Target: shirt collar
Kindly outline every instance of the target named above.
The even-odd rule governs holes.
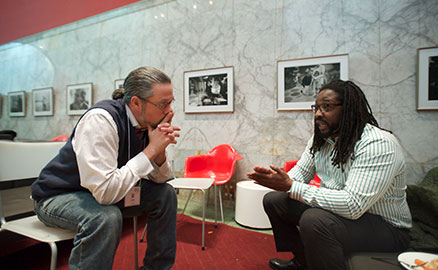
[[[327,138],[326,137],[326,142],[330,144],[330,145],[334,145],[337,140],[337,136],[334,141],[331,137]]]
[[[133,127],[137,129],[141,129],[141,126],[140,125],[134,116],[132,112],[127,104],[125,104],[125,106],[127,113],[129,119]]]

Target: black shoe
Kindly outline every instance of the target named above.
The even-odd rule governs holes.
[[[294,260],[286,261],[274,258],[272,258],[271,260],[270,258],[269,264],[270,268],[274,270],[304,270],[304,268],[298,263]]]

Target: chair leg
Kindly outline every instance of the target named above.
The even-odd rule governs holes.
[[[146,223],[143,231],[140,239],[140,242],[143,242],[144,240],[145,235],[146,233],[147,227],[147,223]]]
[[[218,196],[219,194],[220,207],[221,215],[222,223],[224,223],[223,205],[222,200],[222,184],[219,188],[219,192]]]
[[[133,221],[134,239],[134,248],[135,266],[135,270],[138,270],[138,251],[137,234],[137,216],[135,216],[133,217]]]
[[[217,186],[215,181],[214,183],[214,200],[215,216],[215,227],[217,227],[217,194],[216,196],[217,192]]]
[[[50,270],[56,270],[57,253],[57,247],[56,243],[52,242],[47,244],[51,245],[50,246],[51,250],[51,257]]]
[[[202,224],[202,250],[205,250],[205,219],[205,190],[202,189],[202,197],[203,195],[202,204],[203,205],[202,212],[203,217]]]
[[[210,200],[209,201],[210,196],[210,189],[208,189],[207,192],[207,199],[206,204],[208,207]]]
[[[191,190],[188,198],[183,209],[182,213],[183,215],[185,211],[189,201],[191,198],[193,191],[194,190]]]

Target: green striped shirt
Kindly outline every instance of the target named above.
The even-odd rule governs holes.
[[[348,219],[358,219],[366,212],[382,216],[384,220],[396,227],[409,229],[412,225],[412,219],[406,199],[405,163],[402,150],[397,140],[393,135],[374,126],[367,124],[364,129],[360,140],[356,142],[354,150],[354,160],[349,159],[344,166],[344,172],[339,168],[332,165],[331,156],[334,145],[334,141],[329,138],[312,159],[310,148],[313,142],[313,136],[309,141],[301,158],[297,164],[288,174],[293,181],[290,192],[290,197],[313,207],[318,207],[332,212]],[[321,188],[306,184],[313,178],[315,173],[321,178]]]

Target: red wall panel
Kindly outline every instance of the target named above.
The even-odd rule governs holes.
[[[0,44],[2,44],[57,27],[76,21],[95,15],[139,1],[141,0],[0,0]]]

